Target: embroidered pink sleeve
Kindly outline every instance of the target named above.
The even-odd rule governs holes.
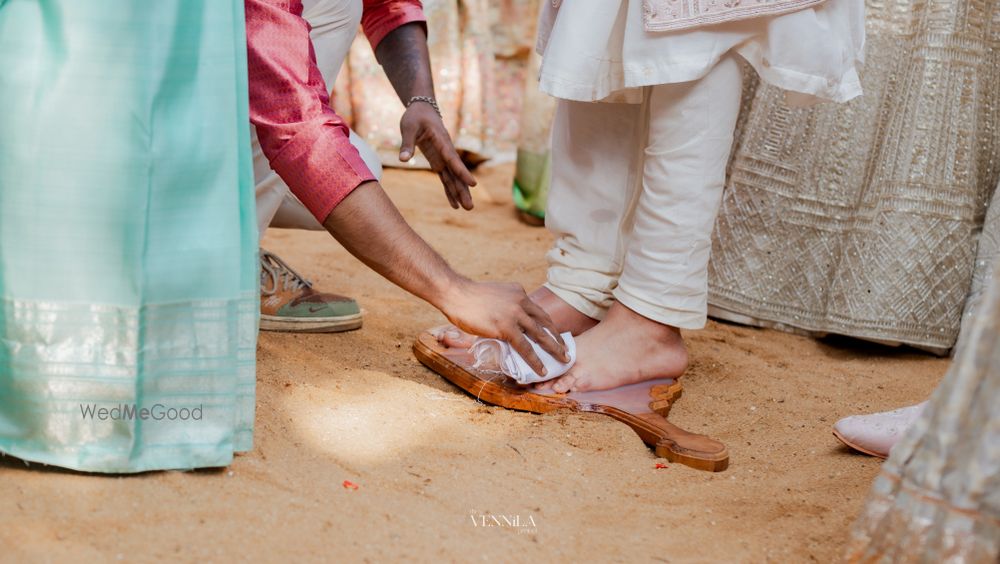
[[[318,69],[307,23],[301,16],[303,8],[301,0],[245,0],[249,69],[250,115],[264,153],[273,169],[320,222],[359,184],[376,179],[349,140],[349,129],[342,119],[330,108],[328,90]]]
[[[384,37],[397,28],[408,23],[426,21],[422,8],[422,3],[418,0],[364,0],[363,5],[362,28],[374,50]]]

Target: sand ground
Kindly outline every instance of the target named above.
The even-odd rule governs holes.
[[[892,408],[924,399],[946,371],[948,361],[910,350],[896,350],[843,339],[818,341],[777,332],[716,323],[688,335],[693,363],[670,419],[683,427],[723,440],[731,451],[731,468],[715,475],[672,464],[656,470],[657,459],[626,426],[598,415],[530,415],[479,404],[420,365],[409,350],[417,332],[444,321],[442,315],[367,270],[324,234],[274,230],[264,242],[322,288],[355,295],[367,312],[364,330],[340,335],[262,334],[260,339],[255,447],[222,470],[153,473],[128,477],[101,477],[26,466],[8,457],[0,461],[0,561],[208,560],[278,560],[382,561],[392,559],[463,561],[563,561],[573,559],[632,562],[836,560],[881,461],[842,449],[829,432],[833,422],[844,415]],[[518,281],[530,289],[544,280],[543,254],[551,239],[545,230],[524,227],[514,219],[507,195],[511,166],[482,170],[475,212],[451,211],[432,174],[389,170],[384,183],[412,225],[462,271],[472,277]],[[522,527],[483,527],[488,515],[520,519]],[[357,491],[343,487],[345,479],[359,485]]]

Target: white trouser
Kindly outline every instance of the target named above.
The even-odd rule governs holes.
[[[304,0],[303,16],[311,26],[311,36],[319,69],[328,88],[332,88],[333,83],[346,57],[357,32],[362,12],[362,0]],[[268,226],[287,228],[322,230],[322,226],[299,200],[290,191],[288,187],[271,168],[261,149],[255,130],[252,135],[252,145],[256,192],[256,200],[259,232],[262,238]],[[382,169],[376,152],[351,130],[350,139],[371,171],[377,178],[381,178]]]
[[[549,263],[547,288],[584,314],[600,320],[615,300],[648,319],[679,328],[694,329],[704,327],[707,314],[707,270],[713,226],[721,201],[728,159],[740,106],[742,74],[734,55],[728,55],[702,80],[644,88],[642,104],[587,103],[559,100],[552,134],[552,176],[545,224],[558,237],[547,256]]]

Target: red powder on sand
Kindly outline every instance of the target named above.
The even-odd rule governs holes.
[[[669,466],[661,463],[656,463],[655,468],[656,469],[665,469],[669,468]]]
[[[342,485],[345,489],[358,490],[359,486],[356,484],[348,480],[344,480]]]

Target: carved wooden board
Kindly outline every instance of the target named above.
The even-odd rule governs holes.
[[[729,458],[725,445],[706,436],[688,432],[669,422],[666,418],[674,401],[681,396],[682,385],[674,379],[653,380],[605,391],[558,394],[550,390],[539,391],[519,385],[511,379],[501,375],[483,373],[472,368],[474,360],[468,350],[446,348],[431,332],[423,332],[413,346],[414,354],[420,362],[481,401],[511,409],[539,413],[544,413],[560,409],[604,414],[629,425],[645,443],[653,447],[657,456],[698,469],[717,472],[727,469]]]

